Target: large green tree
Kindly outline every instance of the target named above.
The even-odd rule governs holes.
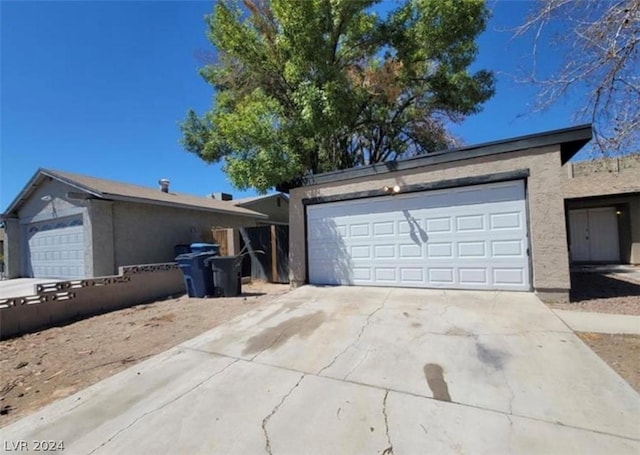
[[[448,147],[453,141],[445,126],[480,110],[480,106],[495,92],[492,72],[482,70],[471,74],[469,67],[477,54],[476,37],[484,30],[488,12],[482,0],[408,0],[391,3],[367,0],[245,0],[241,3],[229,0],[219,0],[207,20],[209,39],[216,49],[216,59],[200,70],[202,75],[215,89],[212,109],[200,116],[190,110],[181,126],[185,148],[210,163],[224,160],[225,172],[238,188],[253,187],[262,192],[278,184],[304,175],[390,160],[403,156],[426,153]]]

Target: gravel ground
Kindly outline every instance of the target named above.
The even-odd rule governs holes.
[[[640,315],[640,283],[625,277],[621,274],[608,274],[589,272],[572,272],[571,281],[570,304],[554,304],[548,305],[555,309],[595,312],[621,314]]]
[[[289,291],[289,285],[255,283],[243,286],[243,296],[232,298],[202,299],[190,299],[185,296],[132,307],[92,317],[87,319],[25,335],[0,342],[0,428],[5,426],[54,401],[70,395],[119,372],[153,355],[157,354],[251,310],[266,305],[275,298]]]

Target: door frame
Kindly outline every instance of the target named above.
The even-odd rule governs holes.
[[[593,206],[572,208],[566,207],[566,222],[568,246],[569,258],[570,264],[582,265],[591,264],[622,264],[622,251],[620,225],[620,220],[618,216],[620,209],[620,204],[603,204]],[[585,261],[574,261],[572,253],[572,237],[571,212],[576,211],[585,211],[587,214],[587,228],[590,229],[589,212],[591,210],[605,209],[606,208],[614,209],[615,219],[615,228],[617,236],[617,259],[610,261],[609,260],[601,261],[591,259],[591,251],[589,251],[589,260]]]

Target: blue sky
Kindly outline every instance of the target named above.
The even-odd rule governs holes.
[[[201,63],[196,57],[199,51],[212,49],[205,36],[204,16],[212,10],[213,1],[82,1],[0,1],[0,210],[4,210],[39,166],[154,187],[159,178],[170,178],[172,191],[201,195],[216,191],[232,192],[236,197],[256,194],[252,191],[241,192],[233,188],[218,165],[208,165],[182,149],[178,142],[180,135],[177,125],[190,107],[201,113],[210,107],[213,91],[196,72]],[[577,123],[572,115],[575,100],[542,113],[531,113],[535,89],[513,81],[513,75],[531,60],[531,46],[528,40],[512,41],[511,33],[503,31],[521,22],[532,4],[526,1],[492,0],[493,18],[479,40],[480,54],[473,67],[495,70],[498,79],[496,96],[486,104],[483,112],[467,119],[452,130],[468,145],[572,126]],[[552,66],[558,62],[558,52],[545,48],[544,63]]]

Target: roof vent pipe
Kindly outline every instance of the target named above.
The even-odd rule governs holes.
[[[169,192],[169,188],[170,180],[166,179],[160,179],[159,181],[160,187],[160,191],[167,193]]]

